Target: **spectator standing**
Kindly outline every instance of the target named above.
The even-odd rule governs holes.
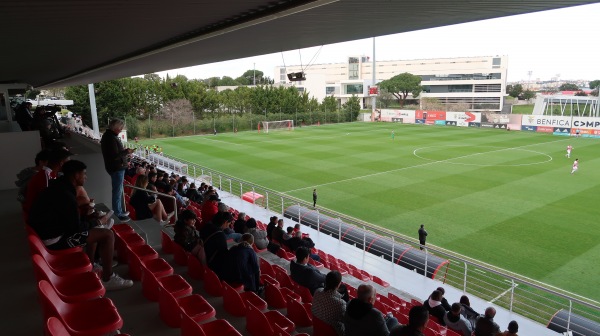
[[[422,223],[418,231],[420,246],[420,250],[423,250],[425,246],[426,242],[426,238],[428,234],[426,230],[425,231],[424,226]]]
[[[112,207],[115,213],[121,221],[130,221],[129,213],[125,211],[123,200],[123,185],[125,170],[128,166],[128,157],[133,151],[130,149],[125,149],[118,135],[120,134],[124,127],[123,121],[119,119],[114,119],[109,122],[108,128],[103,135],[101,139],[101,148],[106,170],[111,177],[112,189]]]
[[[408,318],[409,320],[408,325],[395,328],[391,331],[390,336],[424,336],[424,332],[426,328],[427,323],[429,319],[429,315],[428,311],[425,307],[421,306],[415,306],[410,309]]]
[[[342,300],[342,295],[338,292],[342,279],[340,272],[336,271],[330,271],[325,278],[325,288],[318,288],[315,292],[311,309],[314,317],[319,319],[334,328],[338,336],[343,336],[345,331],[344,326],[344,316],[346,309],[346,301]]]
[[[390,315],[385,315],[373,306],[376,300],[376,291],[373,286],[366,284],[361,284],[357,290],[357,298],[350,301],[347,306],[344,318],[345,332],[345,336],[388,336],[393,328],[398,325],[398,320]]]
[[[244,284],[244,291],[251,291],[259,294],[262,290],[260,286],[260,270],[258,261],[258,257],[252,246],[254,239],[252,235],[248,233],[244,233],[241,238],[241,242],[230,249],[228,253],[228,260],[227,264],[230,272],[228,279],[229,281]]]
[[[453,330],[461,332],[463,336],[471,336],[472,332],[472,328],[471,324],[465,317],[461,315],[462,305],[459,303],[453,303],[450,311],[445,314],[443,320],[447,327]]]
[[[87,177],[85,164],[81,161],[73,160],[65,163],[62,168],[63,176],[54,181],[50,186],[40,193],[39,197],[33,203],[28,224],[36,231],[45,246],[50,250],[61,250],[85,245],[86,252],[90,260],[94,260],[97,248],[102,260],[102,268],[101,277],[106,290],[113,290],[127,288],[133,285],[132,280],[126,280],[113,273],[112,269],[114,246],[114,236],[112,230],[86,227],[84,222],[80,220],[80,215],[76,197],[76,188],[84,185]]]
[[[500,333],[500,329],[497,323],[492,319],[495,317],[496,311],[493,307],[488,307],[485,311],[484,315],[479,316],[476,321],[475,326],[474,332],[474,336],[494,336]]]
[[[317,198],[318,197],[317,194],[317,190],[315,189],[313,189],[313,208],[316,208]]]

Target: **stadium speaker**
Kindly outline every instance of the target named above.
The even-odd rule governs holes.
[[[293,82],[296,81],[302,81],[306,80],[305,74],[302,72],[294,72],[296,73],[291,73],[287,74],[288,80]]]

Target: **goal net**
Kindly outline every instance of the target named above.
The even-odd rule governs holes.
[[[294,129],[294,121],[292,120],[282,120],[280,121],[263,121],[262,124],[262,128],[263,132],[268,133],[272,131],[282,130],[286,130],[290,131]],[[260,129],[260,124],[259,127]]]

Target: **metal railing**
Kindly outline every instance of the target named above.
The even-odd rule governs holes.
[[[575,322],[571,321],[571,315],[575,314],[600,324],[600,304],[590,299],[557,288],[439,247],[428,245],[424,254],[444,258],[449,261],[445,274],[435,278],[458,289],[540,323],[546,326],[558,311],[566,309],[568,318],[562,323],[571,330]],[[296,205],[312,209],[312,203],[289,196],[276,191],[214,170],[183,159],[163,154],[167,157],[187,165],[187,176],[207,182],[218,188],[241,198],[246,191],[262,195],[253,202],[266,209],[283,215],[287,207]],[[366,250],[369,243],[365,241],[366,233],[373,233],[381,239],[388,239],[396,246],[403,243],[418,250],[420,244],[417,240],[338,212],[328,209],[321,208],[312,210],[316,213],[328,216],[362,230],[363,234],[354,237],[349,243]],[[396,251],[381,251],[384,259],[393,260]],[[343,235],[341,223],[337,233],[331,235],[339,239]],[[422,269],[416,269],[419,273],[426,274],[427,261]],[[136,154],[145,158],[145,150],[138,150]],[[349,238],[345,236],[344,241],[348,243]],[[585,330],[586,326],[578,325]]]

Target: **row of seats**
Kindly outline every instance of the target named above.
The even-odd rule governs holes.
[[[294,309],[288,309],[287,317],[276,310],[268,310],[269,307],[278,309],[287,307],[272,304],[270,298],[266,301],[253,292],[244,292],[242,284],[232,284],[220,280],[214,272],[200,263],[198,259],[187,252],[179,245],[174,242],[169,234],[163,230],[161,234],[161,245],[164,253],[172,253],[174,263],[187,266],[188,275],[192,278],[203,282],[205,292],[214,297],[222,297],[224,310],[234,316],[246,318],[246,329],[251,335],[282,336],[289,335],[294,332],[297,326],[311,326],[301,319],[297,319],[293,313]],[[182,323],[182,335],[192,334],[188,325]],[[300,304],[299,297],[295,296],[292,305],[296,303]]]
[[[35,277],[38,282],[37,288],[42,305],[43,316],[46,321],[45,328],[46,334],[52,336],[79,335],[86,336],[112,334],[123,327],[123,321],[112,301],[104,296],[106,291],[98,275],[93,272],[93,267],[89,259],[81,248],[73,248],[65,250],[53,251],[46,248],[34,231],[27,227],[28,235],[27,239],[31,251]]]

